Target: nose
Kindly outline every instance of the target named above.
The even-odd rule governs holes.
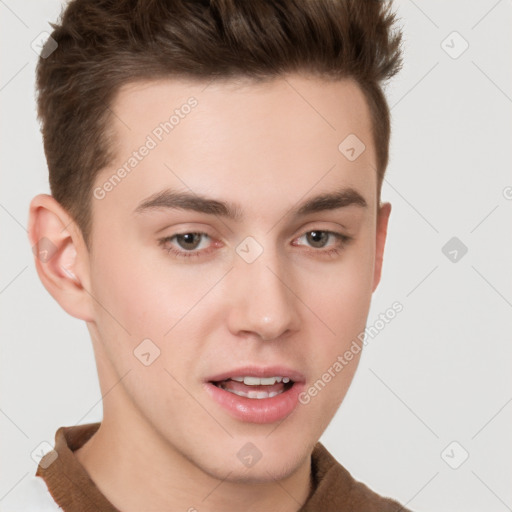
[[[229,275],[231,281],[230,285],[231,305],[228,316],[228,326],[233,335],[249,337],[254,335],[264,341],[270,341],[287,336],[292,332],[298,330],[300,321],[298,309],[299,300],[294,285],[290,271],[285,272],[283,263],[280,258],[266,249],[255,262],[248,263],[241,259],[235,263],[235,267]]]

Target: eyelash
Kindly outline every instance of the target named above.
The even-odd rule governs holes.
[[[215,248],[211,248],[199,251],[195,250],[187,251],[183,251],[177,250],[173,247],[165,247],[165,243],[172,241],[175,237],[188,234],[203,235],[209,238],[211,238],[207,233],[188,231],[181,233],[177,233],[170,236],[159,239],[158,242],[168,254],[172,254],[179,258],[183,258],[200,257],[208,254]],[[306,232],[298,238],[302,238],[303,236],[313,232],[325,233],[333,236],[338,239],[340,243],[340,247],[336,247],[328,250],[314,249],[310,251],[322,256],[330,257],[334,257],[338,256],[349,242],[352,241],[352,237],[339,233],[327,230],[318,230],[314,229]]]

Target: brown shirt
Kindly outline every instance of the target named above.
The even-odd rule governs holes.
[[[121,512],[113,506],[101,492],[89,476],[85,469],[78,461],[73,452],[87,442],[99,428],[100,422],[69,427],[62,427],[57,430],[55,438],[55,449],[44,456],[39,464],[36,475],[43,478],[55,502],[66,512]],[[298,512],[411,512],[395,501],[378,495],[361,482],[357,482],[337,461],[319,441],[312,452],[311,463],[313,488],[307,500]]]

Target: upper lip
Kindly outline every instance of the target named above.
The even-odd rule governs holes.
[[[241,377],[250,376],[262,378],[277,376],[286,377],[295,382],[305,382],[304,374],[285,366],[278,365],[276,366],[267,366],[263,367],[255,366],[245,366],[231,369],[206,378],[206,381],[211,382],[218,382],[233,377]]]

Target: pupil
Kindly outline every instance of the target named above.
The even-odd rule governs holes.
[[[327,241],[325,240],[328,235],[325,231],[311,231],[308,236],[311,240],[312,239],[313,244],[318,244],[320,241],[320,246],[324,245],[321,243]]]
[[[199,236],[199,234],[195,233],[185,233],[187,234],[180,235],[178,236],[182,239],[180,240],[184,240],[185,244],[192,244],[194,247],[184,247],[187,248],[195,248],[195,247],[197,244],[196,242],[194,245],[194,238]]]

